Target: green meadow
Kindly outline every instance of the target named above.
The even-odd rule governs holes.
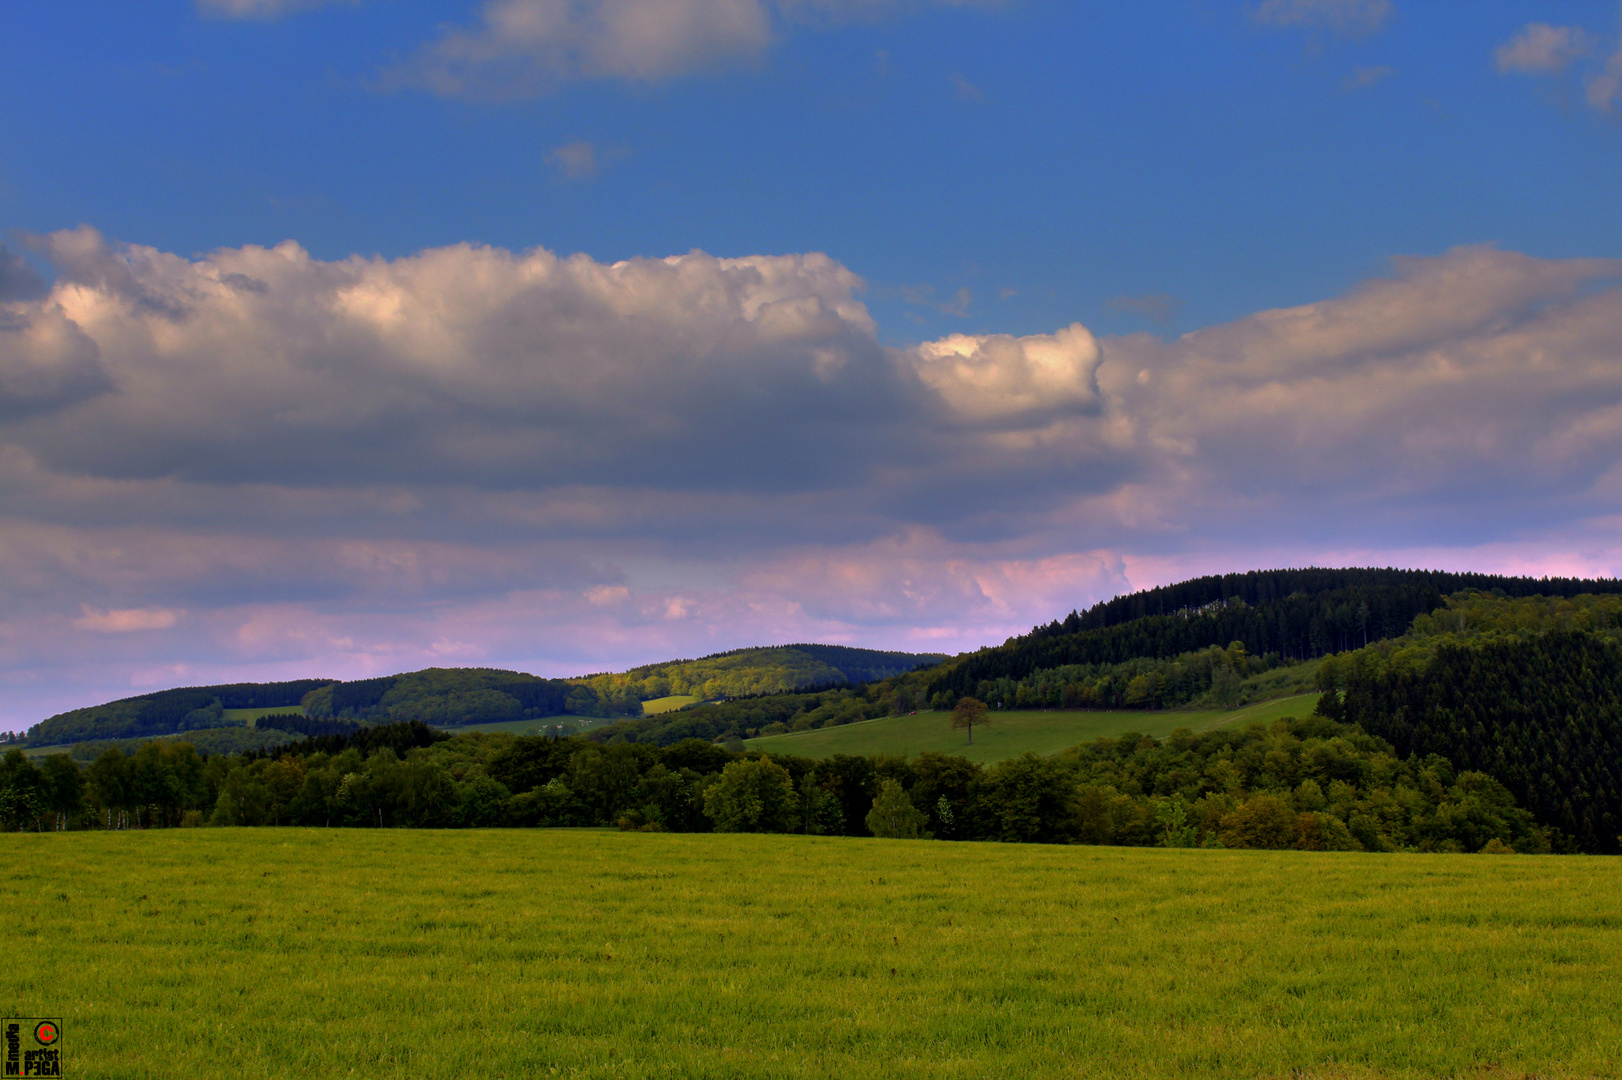
[[[1277,699],[1230,711],[992,711],[990,726],[975,729],[972,747],[964,730],[952,730],[950,713],[937,711],[867,721],[797,733],[758,737],[745,742],[746,749],[823,759],[840,753],[855,755],[890,754],[913,755],[927,750],[953,754],[986,764],[1032,752],[1045,756],[1097,738],[1135,732],[1161,738],[1184,726],[1198,732],[1235,724],[1268,723],[1283,716],[1306,716],[1312,712],[1318,696],[1310,694]]]
[[[656,715],[676,710],[702,700],[696,695],[671,695],[663,697],[642,701],[643,715]]]
[[[243,722],[251,727],[256,725],[258,720],[266,716],[292,714],[307,715],[307,710],[301,705],[292,706],[241,708],[223,710],[223,719]]]
[[[996,1077],[1616,1077],[1622,1069],[1622,861],[1597,857],[1422,856],[965,844],[792,836],[512,830],[460,832],[266,829],[3,835],[3,996],[12,1015],[63,1017],[66,1075],[90,1077]]]

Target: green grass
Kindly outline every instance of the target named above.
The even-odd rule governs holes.
[[[301,705],[291,706],[226,709],[222,712],[226,720],[243,721],[250,727],[256,726],[257,721],[266,716],[291,714],[307,715],[305,708]]]
[[[700,700],[697,695],[671,695],[664,697],[648,700],[642,702],[644,715],[657,715],[665,712],[674,711]]]
[[[1622,1070],[1622,860],[1587,857],[1423,856],[1017,846],[824,838],[555,831],[264,830],[0,835],[1,992],[11,1015],[64,1017],[66,1076],[131,1078],[209,1076],[825,1078],[1090,1077],[1616,1077]]]
[[[972,747],[965,731],[952,729],[949,712],[929,712],[881,719],[799,733],[767,736],[745,741],[746,749],[824,759],[838,753],[858,755],[881,754],[915,754],[927,750],[963,755],[977,762],[988,763],[1030,752],[1046,755],[1098,738],[1132,732],[1162,737],[1183,726],[1198,731],[1235,724],[1266,723],[1286,715],[1308,716],[1316,703],[1316,694],[1271,700],[1232,711],[992,711],[992,725],[975,729]]]

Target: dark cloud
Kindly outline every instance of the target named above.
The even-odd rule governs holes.
[[[45,280],[17,254],[8,250],[4,244],[0,242],[0,303],[34,299],[44,295],[48,288]]]

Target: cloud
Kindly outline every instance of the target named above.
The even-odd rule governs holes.
[[[1301,27],[1311,29],[1327,29],[1339,36],[1358,37],[1371,35],[1383,29],[1394,9],[1390,0],[1262,0],[1249,9],[1250,18],[1258,24],[1277,27]]]
[[[1394,68],[1384,65],[1369,67],[1358,67],[1341,84],[1342,90],[1349,92],[1367,88],[1395,75]]]
[[[1562,74],[1573,62],[1593,54],[1597,39],[1581,28],[1532,23],[1498,49],[1495,56],[1499,73],[1544,74]],[[1584,97],[1588,105],[1603,114],[1611,114],[1622,88],[1622,43],[1598,71],[1592,71],[1582,78]]]
[[[574,141],[555,148],[547,153],[545,161],[556,169],[564,179],[576,181],[590,179],[596,175],[601,168],[609,162],[626,156],[629,152],[627,148],[619,147],[605,149],[587,141]]]
[[[955,335],[918,346],[913,354],[919,379],[937,392],[954,414],[971,421],[992,420],[1026,426],[1043,424],[1060,415],[1096,412],[1101,404],[1095,375],[1102,356],[1093,335],[1078,323],[1051,335]]]
[[[1100,339],[1078,324],[1039,334],[962,334],[901,346],[882,345],[851,270],[818,253],[721,259],[701,253],[614,262],[456,244],[403,257],[318,260],[293,243],[184,256],[118,243],[82,228],[30,240],[55,271],[44,294],[6,302],[0,351],[0,631],[1,727],[93,698],[185,675],[185,681],[376,674],[454,660],[568,674],[770,641],[807,640],[954,650],[991,642],[1096,599],[1191,572],[1289,562],[1430,560],[1622,570],[1622,370],[1622,261],[1548,260],[1482,246],[1394,261],[1390,274],[1310,305],[1266,311],[1166,340],[1145,333]]]
[[[970,81],[960,73],[954,73],[949,80],[953,88],[954,95],[960,100],[980,102],[984,100],[985,96],[983,89]]]
[[[199,11],[207,15],[228,18],[271,20],[292,13],[341,2],[358,3],[360,0],[196,0]]]
[[[1558,27],[1543,23],[1530,23],[1513,38],[1498,48],[1494,56],[1498,72],[1559,72],[1564,70],[1573,59],[1588,54],[1592,48],[1592,38],[1580,28],[1564,26]]]
[[[36,299],[48,291],[45,282],[20,256],[8,250],[4,244],[0,242],[0,304],[18,300]]]
[[[1167,323],[1181,303],[1167,293],[1136,296],[1116,296],[1106,300],[1106,307],[1111,310],[1135,313],[1146,317],[1158,323]]]
[[[861,20],[911,10],[919,5],[902,0],[487,0],[476,28],[449,28],[407,64],[389,72],[385,84],[421,86],[439,95],[497,100],[534,96],[576,79],[612,79],[639,82],[660,81],[695,72],[759,63],[777,40],[793,26]],[[987,0],[933,0],[948,6],[994,8],[1001,5]]]
[[[1603,113],[1610,113],[1622,89],[1622,46],[1609,58],[1603,71],[1587,78],[1584,83],[1586,101],[1593,107]]]
[[[71,622],[75,629],[104,633],[114,633],[118,634],[144,631],[171,629],[178,622],[180,613],[173,610],[158,608],[110,610],[96,610],[84,604],[81,616]]]

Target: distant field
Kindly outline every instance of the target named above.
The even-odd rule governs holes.
[[[228,709],[224,710],[223,716],[229,720],[245,721],[249,727],[256,726],[256,721],[265,716],[293,714],[307,715],[305,708],[301,705],[275,707]]]
[[[951,729],[949,712],[929,712],[862,722],[807,732],[763,737],[745,741],[745,748],[822,759],[838,753],[865,755],[878,753],[912,755],[928,750],[961,755],[985,764],[1029,752],[1045,755],[1104,736],[1116,736],[1130,731],[1162,738],[1181,726],[1198,731],[1234,724],[1265,723],[1286,715],[1305,716],[1312,711],[1318,696],[1309,694],[1275,700],[1232,711],[1019,711],[993,712],[991,726],[976,729],[971,747],[965,731]]]
[[[15,1015],[63,1017],[66,1076],[745,1078],[1206,1077],[1616,1077],[1622,1069],[1621,859],[1045,847],[775,836],[637,834],[597,831],[202,830],[1,836],[0,994]]]
[[[559,715],[537,719],[486,723],[455,727],[434,724],[438,729],[454,733],[479,732],[510,732],[520,735],[542,734],[548,728],[564,723],[572,724],[582,731],[611,722],[605,719],[570,715]]]
[[[696,695],[672,695],[660,698],[648,700],[642,703],[644,715],[653,715],[676,710],[700,700]]]

